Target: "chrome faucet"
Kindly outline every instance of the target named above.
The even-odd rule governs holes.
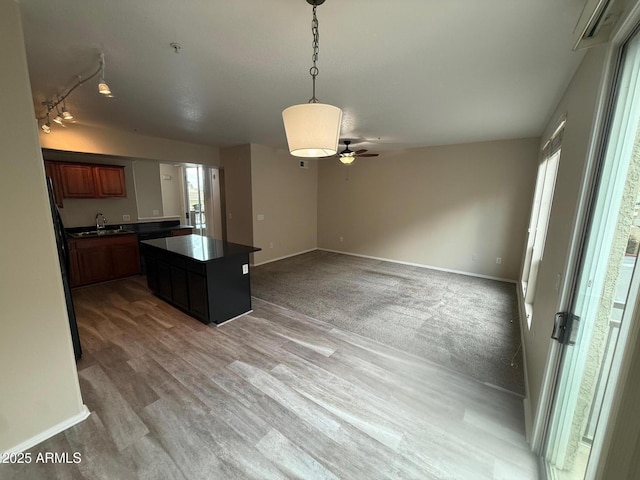
[[[96,228],[98,231],[103,230],[105,229],[106,223],[106,217],[101,213],[97,213],[95,218],[96,220]],[[101,216],[101,222],[99,219]]]

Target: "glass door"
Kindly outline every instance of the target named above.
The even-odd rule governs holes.
[[[568,312],[557,316],[553,337],[563,345],[550,420],[545,435],[543,455],[549,477],[561,480],[584,479],[590,459],[599,448],[597,431],[606,425],[607,386],[617,373],[614,360],[617,348],[624,343],[626,306],[633,307],[637,294],[637,281],[631,289],[640,241],[640,139],[638,133],[640,114],[640,39],[637,35],[628,42],[623,50],[623,64],[618,78],[614,109],[609,128],[607,145],[600,167],[590,210],[589,227],[584,239],[576,281]]]
[[[205,206],[204,179],[204,170],[203,166],[189,166],[184,168],[185,174],[185,180],[186,204],[188,208],[188,214],[189,224],[194,227],[194,233],[201,235],[205,234],[206,225]]]

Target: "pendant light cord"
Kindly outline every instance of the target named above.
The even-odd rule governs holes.
[[[312,97],[309,101],[309,103],[320,103],[316,97],[316,78],[319,72],[319,70],[316,64],[318,59],[319,49],[319,25],[316,13],[317,5],[313,5],[312,33],[313,37],[313,52],[312,57],[313,65],[310,69],[310,74],[312,77],[313,89],[313,93]]]

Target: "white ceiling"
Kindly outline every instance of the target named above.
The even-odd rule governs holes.
[[[25,39],[36,113],[44,113],[41,102],[71,87],[79,74],[86,75],[97,68],[100,51],[106,55],[106,79],[116,97],[109,100],[97,94],[97,78],[74,91],[66,102],[79,124],[121,129],[142,134],[217,146],[255,143],[280,147],[287,145],[280,112],[289,105],[306,102],[311,96],[311,6],[304,0],[21,0]],[[344,110],[342,137],[369,141],[362,146],[377,150],[539,136],[584,54],[572,51],[572,32],[583,5],[581,0],[329,0],[318,8],[320,47],[317,95],[321,102],[338,105]],[[169,45],[176,41],[183,46],[178,55]]]

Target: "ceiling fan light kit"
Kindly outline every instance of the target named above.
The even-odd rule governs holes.
[[[323,4],[325,0],[306,0],[313,8],[312,30],[313,38],[313,64],[310,70],[313,86],[313,95],[307,104],[294,105],[285,109],[282,114],[289,150],[292,156],[314,158],[331,156],[337,153],[342,117],[342,110],[336,106],[320,103],[316,97],[316,78],[319,72],[316,64],[318,59],[319,47],[318,21],[316,14],[317,6]]]
[[[41,123],[41,128],[45,134],[51,133],[50,115],[55,114],[53,122],[65,128],[64,120],[70,121],[75,117],[66,109],[65,100],[73,91],[87,81],[95,77],[101,73],[101,77],[98,87],[98,92],[103,95],[109,97],[113,97],[110,87],[106,83],[104,79],[105,60],[103,52],[100,55],[100,64],[97,70],[84,79],[78,74],[76,83],[63,94],[57,96],[53,99],[41,103],[47,109],[46,113],[36,119]],[[62,103],[62,111],[57,107]]]
[[[379,155],[378,153],[373,154],[365,153],[369,150],[361,149],[356,151],[352,151],[348,146],[353,142],[350,140],[344,140],[343,142],[345,145],[345,149],[338,154],[340,162],[346,165],[350,165],[354,163],[357,157],[375,157]]]

